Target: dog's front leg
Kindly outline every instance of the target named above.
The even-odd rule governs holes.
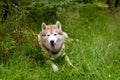
[[[54,73],[55,72],[59,70],[56,64],[54,63],[51,64],[51,65],[53,69]]]
[[[59,69],[57,65],[51,60],[47,60],[47,61],[51,66],[54,72],[58,71]]]
[[[66,55],[65,54],[65,59],[68,63],[68,64],[77,70],[77,69],[71,62],[68,56]]]
[[[65,59],[70,66],[74,66],[73,65],[69,59],[70,58],[66,55],[65,54]]]

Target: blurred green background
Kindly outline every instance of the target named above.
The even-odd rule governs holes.
[[[120,0],[1,0],[0,3],[0,80],[120,80]],[[63,31],[67,32],[69,37],[65,42],[66,46],[65,51],[68,55],[71,61],[78,69],[78,71],[70,67],[65,63],[61,62],[57,64],[60,69],[56,74],[52,69],[50,65],[46,62],[46,58],[44,54],[41,50],[38,44],[37,40],[37,36],[41,30],[41,23],[44,22],[47,24],[55,24],[57,20],[61,22]]]

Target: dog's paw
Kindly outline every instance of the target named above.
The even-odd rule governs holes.
[[[57,64],[56,66],[53,62],[52,65],[52,67],[54,72],[55,72],[59,70],[57,66]]]

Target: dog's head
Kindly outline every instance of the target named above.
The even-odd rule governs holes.
[[[66,33],[62,31],[60,22],[58,21],[57,20],[56,24],[52,25],[47,25],[44,23],[42,23],[42,31],[40,35],[42,40],[42,43],[43,47],[47,48],[46,49],[54,54],[54,53],[58,53],[60,51],[64,44],[64,40],[67,36],[68,37]]]

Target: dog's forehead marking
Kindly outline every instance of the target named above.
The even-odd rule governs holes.
[[[45,30],[41,32],[41,36],[45,36],[47,34],[53,34],[57,33],[61,35],[63,35],[62,31],[55,25],[46,25],[46,26]]]
[[[46,32],[50,32],[52,34],[56,32],[59,32],[59,30],[56,25],[47,25],[46,28]]]

